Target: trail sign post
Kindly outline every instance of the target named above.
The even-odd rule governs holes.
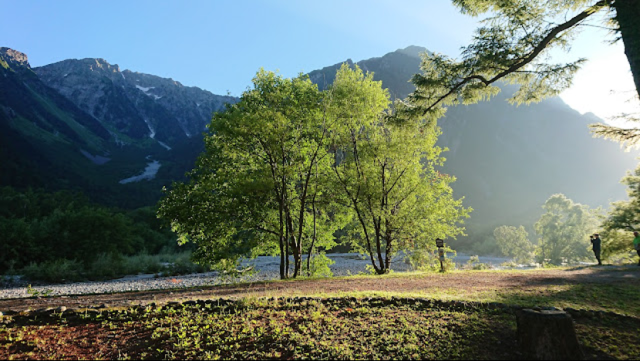
[[[444,240],[438,238],[437,240],[436,238],[436,245],[438,248],[438,253],[439,259],[441,266],[441,272],[444,272],[444,265],[445,255],[443,247],[444,247]]]

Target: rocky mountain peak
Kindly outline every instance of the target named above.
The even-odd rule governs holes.
[[[26,67],[30,69],[30,64],[29,64],[27,55],[23,53],[10,48],[4,47],[0,47],[0,58],[10,66]]]
[[[90,71],[94,71],[112,73],[120,73],[121,71],[117,64],[111,64],[103,58],[85,58],[80,60],[72,61],[67,60],[63,61],[68,63],[77,69],[84,69]]]

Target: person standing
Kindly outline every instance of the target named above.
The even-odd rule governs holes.
[[[635,238],[634,238],[633,242],[634,248],[637,252],[637,253],[640,258],[640,236],[639,232],[635,231],[633,233]],[[640,259],[639,262],[638,266],[640,266]]]
[[[598,262],[598,265],[602,265],[600,256],[601,252],[601,240],[599,236],[600,235],[596,233],[590,237],[590,240],[592,244],[592,249],[596,258]]]

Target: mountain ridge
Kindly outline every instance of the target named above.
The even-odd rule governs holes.
[[[157,139],[162,144],[172,146],[204,131],[213,112],[222,110],[225,103],[236,101],[233,97],[216,95],[196,87],[187,87],[172,79],[126,70],[121,71],[118,65],[113,65],[102,59],[87,58],[79,60],[71,59],[35,68],[36,74],[49,86],[55,89],[81,108],[105,124],[136,140],[147,138]]]

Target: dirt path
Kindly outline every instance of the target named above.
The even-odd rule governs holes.
[[[400,274],[384,277],[365,277],[277,282],[263,282],[199,288],[91,295],[50,297],[46,298],[12,299],[0,300],[0,311],[20,311],[62,306],[70,308],[95,307],[105,303],[109,307],[120,307],[134,304],[163,303],[177,300],[223,298],[295,296],[313,294],[318,295],[357,291],[371,291],[425,293],[439,289],[475,291],[496,290],[524,290],[553,285],[568,285],[584,283],[634,283],[640,286],[640,267],[605,266],[600,268],[589,267],[565,270],[539,270],[508,272],[493,272],[471,271],[442,274],[429,273],[409,276]]]

